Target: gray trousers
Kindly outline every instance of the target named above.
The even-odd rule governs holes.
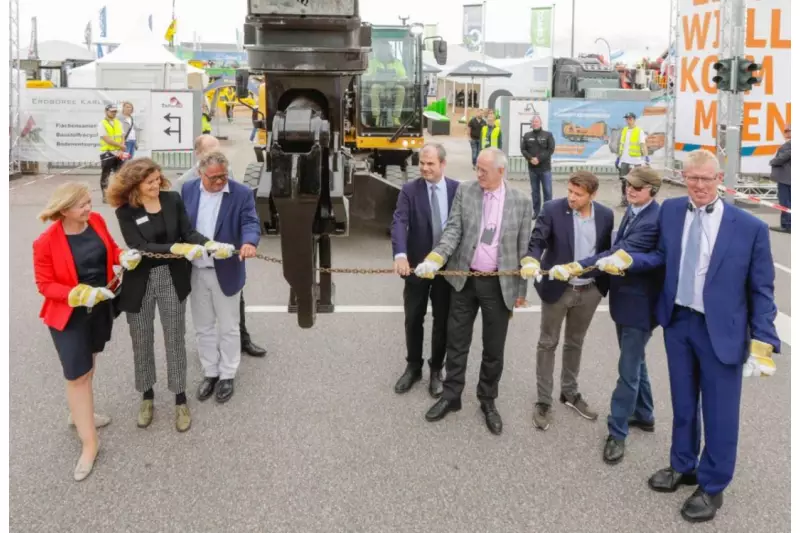
[[[157,304],[165,341],[168,381],[168,389],[176,395],[185,391],[187,373],[185,339],[185,319],[186,301],[181,302],[174,287],[168,265],[161,265],[151,269],[140,311],[136,313],[126,313],[133,347],[136,391],[144,392],[152,388],[156,381],[154,342],[155,309]]]
[[[190,296],[193,322],[195,328],[199,357],[206,377],[217,377],[224,380],[235,378],[241,360],[240,314],[240,291],[228,297],[223,293],[214,268],[192,268],[191,281],[192,291]]]
[[[537,385],[538,403],[551,405],[552,401],[555,352],[560,338],[562,323],[566,322],[562,360],[561,391],[567,398],[572,399],[578,391],[578,380],[584,339],[602,296],[593,282],[589,288],[577,291],[569,285],[559,300],[552,304],[542,302],[540,336],[537,348]]]

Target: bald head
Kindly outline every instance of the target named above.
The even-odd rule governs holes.
[[[212,152],[218,151],[220,147],[218,139],[210,134],[202,134],[195,139],[194,147],[195,157],[199,160],[203,158],[206,155]]]

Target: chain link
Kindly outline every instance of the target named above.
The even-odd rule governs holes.
[[[322,274],[344,274],[375,275],[396,274],[393,268],[341,268],[315,267],[314,270]],[[490,272],[462,271],[442,270],[444,271],[437,271],[434,275],[445,276],[489,277],[510,276],[520,276],[520,270],[505,270]],[[184,256],[168,253],[140,252],[143,257],[147,257],[155,259],[183,259]],[[263,254],[257,253],[255,258],[268,262],[276,264],[282,264],[283,260],[279,258],[267,256]],[[597,269],[597,266],[589,266],[582,271],[585,273]],[[542,276],[547,276],[549,271],[541,271]],[[233,255],[238,255],[239,251],[235,250]]]

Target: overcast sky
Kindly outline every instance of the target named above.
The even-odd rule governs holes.
[[[599,36],[608,39],[613,50],[623,49],[640,57],[649,51],[650,57],[659,55],[667,48],[669,32],[669,0],[574,0],[576,5],[575,36],[575,52],[606,53],[605,44],[594,44]],[[107,5],[108,40],[123,41],[133,20],[154,14],[154,33],[161,34],[170,22],[171,8],[170,0],[82,0],[71,2],[56,0],[21,0],[20,5],[21,16],[20,33],[21,47],[26,48],[30,40],[30,18],[37,15],[40,41],[59,39],[81,44],[86,23],[91,20],[95,37],[99,37],[98,10]],[[462,22],[462,5],[482,2],[478,0],[361,0],[362,19],[375,24],[399,23],[398,16],[411,16],[410,20],[428,24],[439,23],[439,33],[453,44],[460,43]],[[178,23],[178,40],[191,42],[195,31],[203,41],[236,42],[236,28],[241,28],[246,14],[247,0],[212,1],[208,0],[175,0]],[[523,37],[529,32],[530,5],[556,5],[556,56],[570,55],[571,0],[487,0],[489,15],[502,19],[504,25],[517,30],[509,33]]]

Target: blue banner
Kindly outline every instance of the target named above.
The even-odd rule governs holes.
[[[644,101],[618,101],[571,99],[551,99],[549,107],[548,128],[554,135],[556,146],[553,160],[573,160],[605,162],[615,161],[622,129],[626,126],[625,115],[633,112],[637,117],[637,123],[647,134],[648,151],[652,155],[659,150],[663,152],[666,127],[666,108],[664,104]]]

